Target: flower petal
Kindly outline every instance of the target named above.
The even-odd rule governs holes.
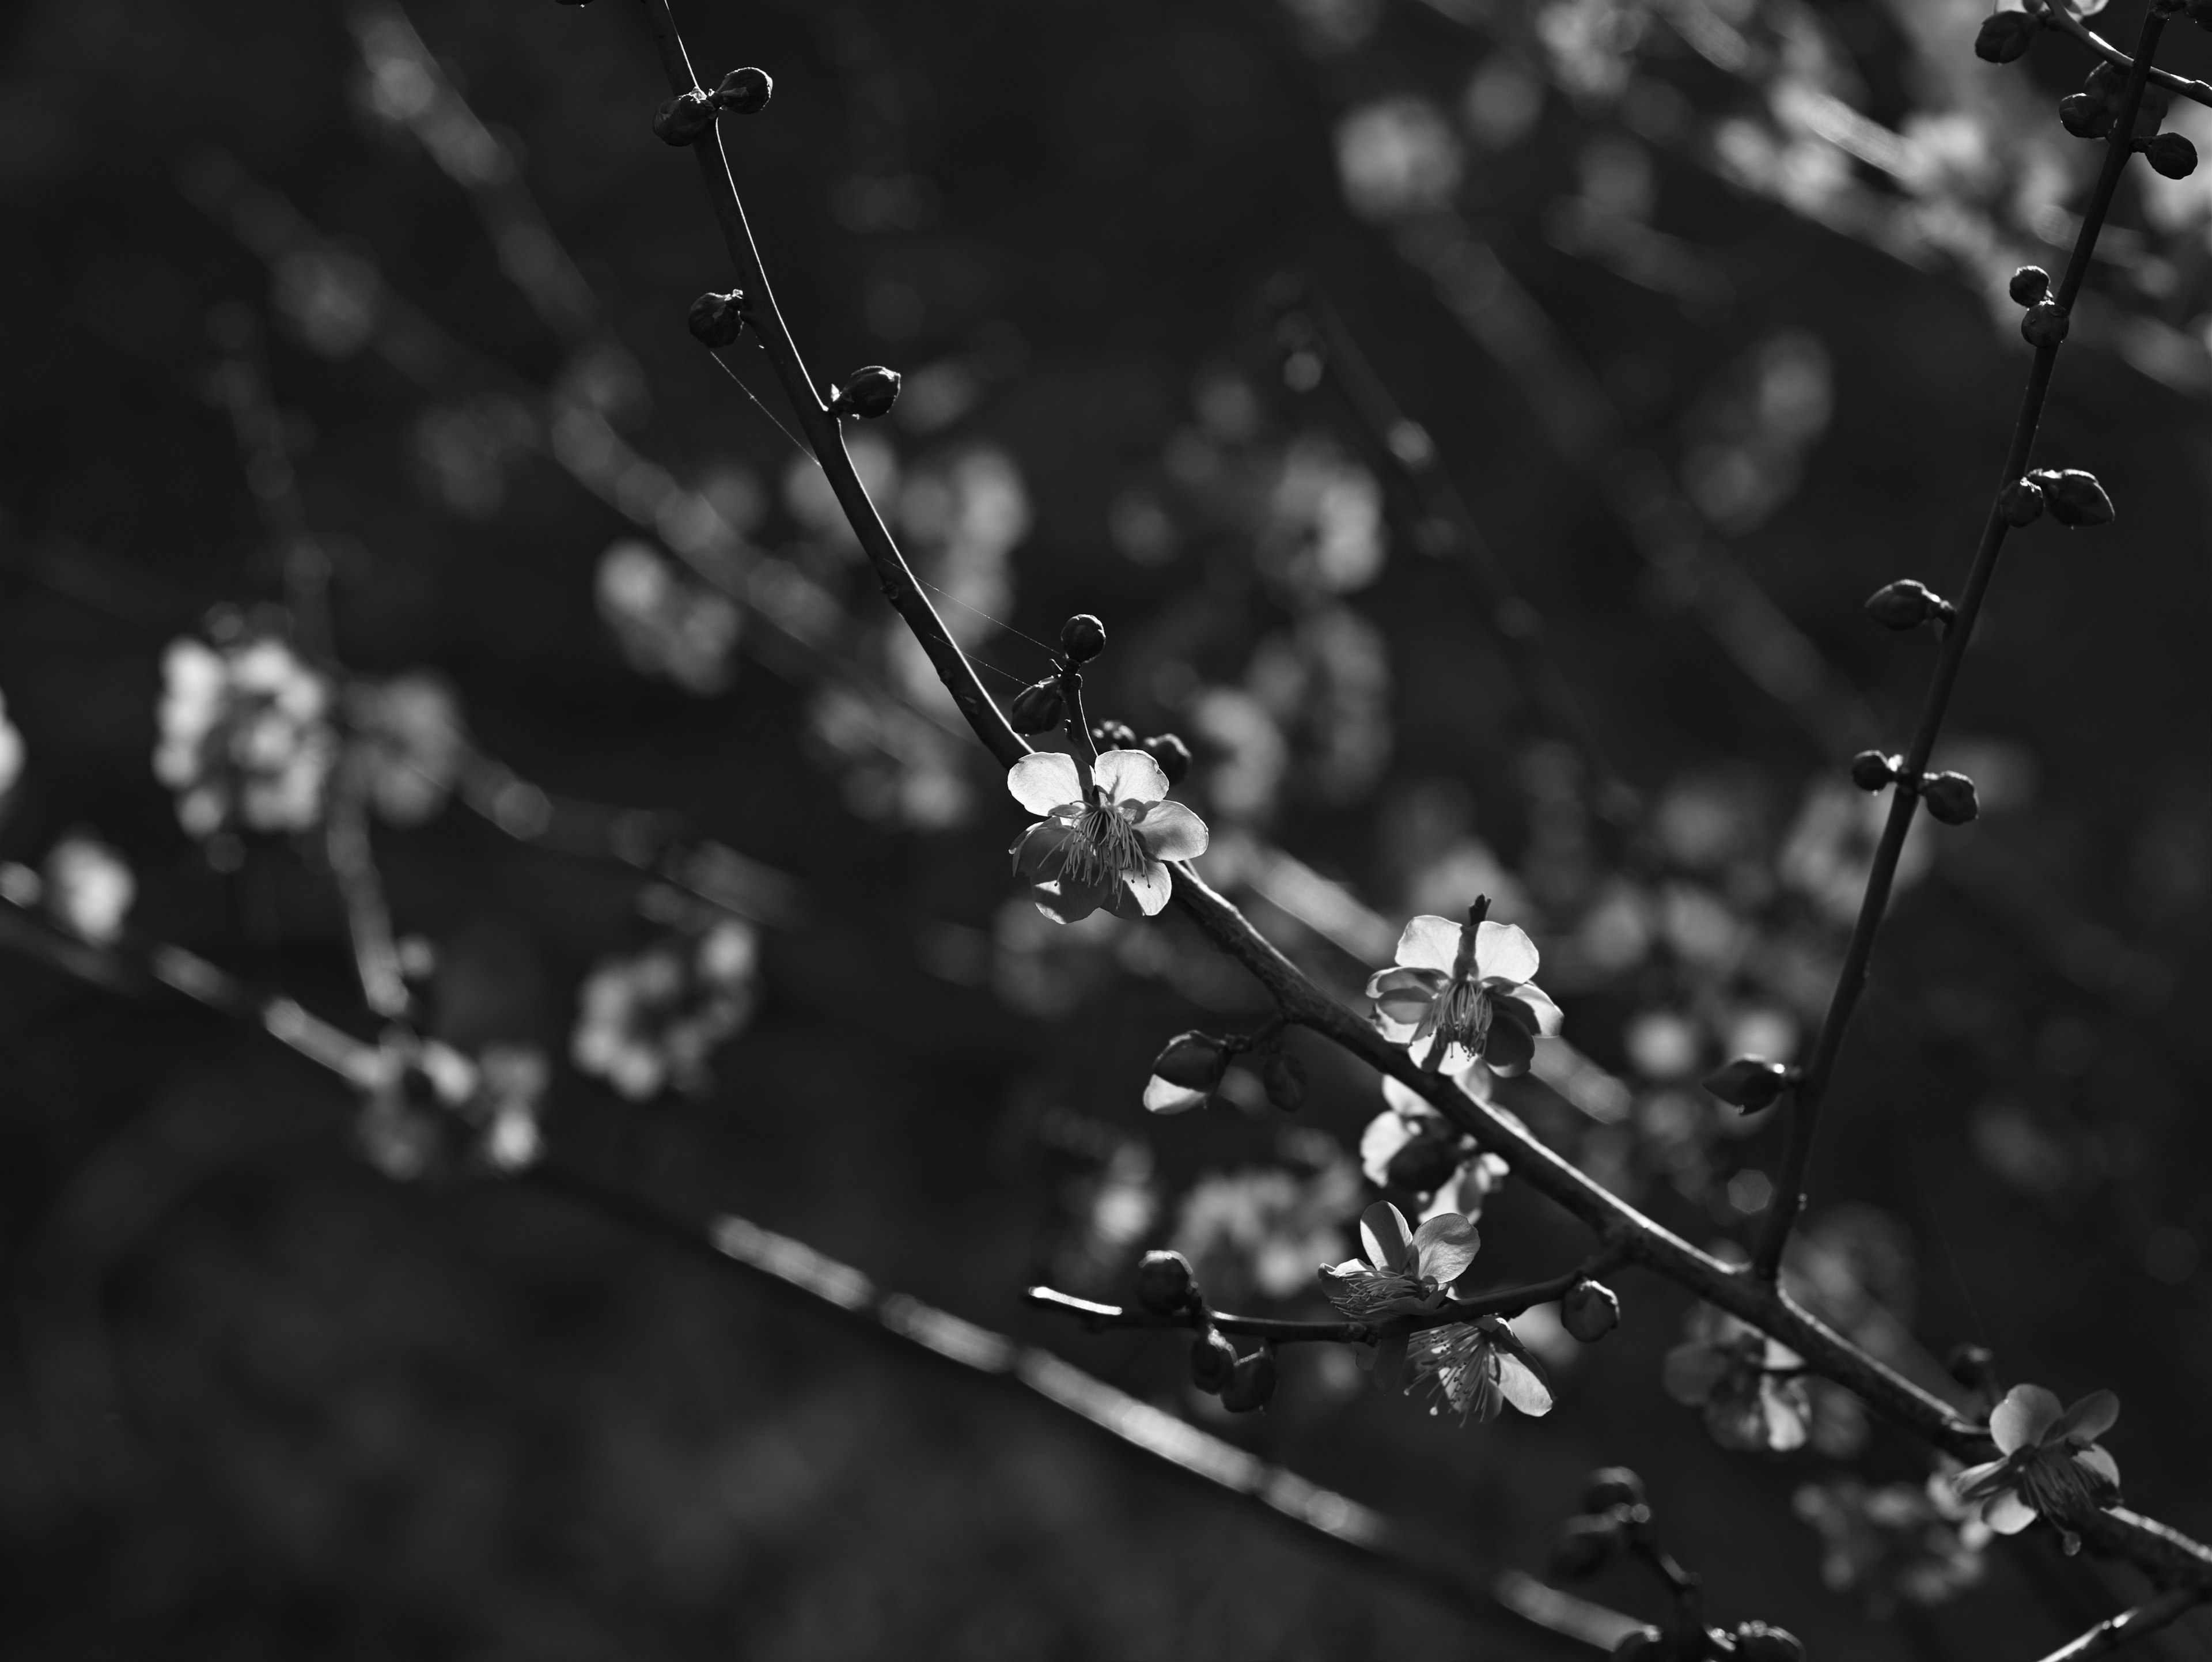
[[[1534,1057],[1534,1039],[1529,1032],[1510,1019],[1494,1020],[1488,1032],[1482,1058],[1494,1073],[1509,1078],[1526,1073]]]
[[[1369,1206],[1361,1216],[1361,1238],[1369,1262],[1379,1269],[1401,1273],[1407,1269],[1411,1233],[1403,1216],[1393,1204],[1384,1202]]]
[[[1387,1107],[1389,1111],[1409,1120],[1438,1117],[1437,1110],[1410,1087],[1392,1077],[1385,1075],[1382,1080],[1382,1088]]]
[[[2003,1474],[2008,1470],[2007,1462],[2001,1459],[1968,1468],[1957,1473],[1951,1480],[1957,1498],[1963,1501],[1976,1501],[1984,1499],[2002,1485]]]
[[[1378,1021],[1396,1027],[1413,1028],[1419,1026],[1432,1015],[1436,1000],[1428,993],[1420,988],[1394,988],[1386,989],[1376,1000],[1376,1014]],[[1394,1042],[1405,1043],[1405,1038],[1385,1032]]]
[[[2036,1519],[2036,1512],[2014,1490],[2008,1488],[2001,1492],[1985,1506],[1982,1519],[1990,1529],[2000,1534],[2013,1535],[2022,1531]]]
[[[1133,821],[1140,840],[1153,857],[1164,861],[1193,859],[1206,851],[1211,837],[1206,825],[1187,806],[1175,801],[1156,801],[1148,805]]]
[[[1414,1273],[1447,1288],[1462,1275],[1480,1251],[1480,1234],[1475,1227],[1462,1215],[1447,1213],[1422,1224],[1411,1238],[1410,1245]]]
[[[1172,895],[1172,880],[1166,866],[1154,859],[1141,872],[1125,875],[1121,880],[1122,892],[1128,896],[1141,916],[1148,917],[1157,915],[1165,907]],[[1117,898],[1114,910],[1118,916],[1129,916]]]
[[[1169,788],[1165,775],[1156,760],[1147,752],[1127,750],[1112,750],[1101,752],[1093,768],[1093,778],[1111,802],[1158,803],[1164,798]]]
[[[1493,1010],[1534,1033],[1557,1035],[1564,1025],[1564,1014],[1551,998],[1532,984],[1524,983],[1492,991],[1490,996]]]
[[[1501,1349],[1495,1356],[1496,1379],[1505,1401],[1523,1414],[1537,1417],[1547,1413],[1553,1405],[1553,1397],[1546,1382],[1528,1362]]]
[[[1439,971],[1449,977],[1455,965],[1464,926],[1435,915],[1422,915],[1411,919],[1404,928],[1395,953],[1395,961],[1400,966]]]
[[[2109,1390],[2101,1390],[2089,1394],[2071,1405],[2051,1428],[2046,1440],[2056,1440],[2061,1438],[2084,1443],[2093,1442],[2112,1428],[2119,1415],[2119,1404],[2116,1394]]]
[[[1407,1116],[1388,1107],[1368,1123],[1360,1139],[1359,1152],[1362,1171],[1370,1181],[1380,1187],[1387,1184],[1389,1163],[1415,1135]]]
[[[1060,879],[1032,886],[1031,898],[1042,914],[1054,922],[1066,923],[1079,922],[1106,906],[1120,891],[1118,883],[1083,884],[1063,874]]]
[[[1047,819],[1030,825],[1012,845],[1012,869],[1016,877],[1032,882],[1046,881],[1058,875],[1065,861],[1068,843],[1074,834],[1073,828],[1062,821]]]
[[[1516,983],[1527,983],[1535,978],[1540,957],[1531,938],[1516,926],[1486,921],[1477,928],[1473,974],[1479,979],[1499,978]]]
[[[1990,1434],[2001,1452],[2008,1455],[2021,1448],[2041,1443],[2051,1428],[2063,1417],[2063,1408],[2058,1398],[2048,1390],[2031,1384],[2012,1387],[1990,1415]]]
[[[2072,1458],[2117,1490],[2121,1482],[2116,1459],[2099,1444],[2075,1450]]]
[[[1395,967],[1375,972],[1366,983],[1365,995],[1369,999],[1377,999],[1389,993],[1419,989],[1425,998],[1431,999],[1449,985],[1449,972],[1420,968]]]
[[[1208,1100],[1208,1093],[1153,1075],[1149,1079],[1144,1093],[1143,1105],[1149,1112],[1162,1115],[1182,1113],[1203,1105]]]
[[[1008,771],[1009,793],[1025,808],[1040,815],[1048,815],[1056,807],[1084,801],[1085,794],[1078,766],[1073,758],[1062,752],[1038,751],[1024,757]]]

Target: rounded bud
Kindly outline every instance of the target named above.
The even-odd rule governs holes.
[[[2078,469],[2053,470],[2045,469],[2034,471],[2027,477],[2041,489],[2052,518],[2069,527],[2110,524],[2116,517],[2116,509],[2094,474]]]
[[[1297,1112],[1303,1105],[1308,1076],[1304,1065],[1298,1058],[1278,1049],[1268,1056],[1261,1069],[1261,1080],[1270,1104],[1285,1113]]]
[[[2038,349],[2056,348],[2066,338],[2069,321],[2068,310],[2054,302],[2046,300],[2032,307],[2023,316],[2021,329],[2023,338]]]
[[[2112,114],[2087,93],[2075,93],[2061,100],[2058,107],[2061,124],[2069,133],[2081,138],[2100,138],[2107,136],[2112,128]]]
[[[1951,1377],[1960,1385],[1972,1390],[1986,1390],[1993,1384],[1994,1355],[1987,1346],[1967,1342],[1954,1346],[1947,1358],[1947,1368]]]
[[[1659,1629],[1647,1625],[1630,1630],[1617,1641],[1612,1652],[1615,1662],[1656,1662],[1667,1654],[1667,1644]]]
[[[696,89],[667,100],[658,110],[652,122],[652,130],[663,142],[677,148],[693,144],[713,126],[716,108],[707,94]]]
[[[726,294],[710,291],[702,295],[690,306],[686,324],[695,338],[712,350],[730,345],[738,338],[745,322],[745,300],[741,291],[734,290]]]
[[[2014,302],[2025,307],[2032,306],[2045,298],[2050,289],[2051,279],[2047,272],[2040,267],[2029,265],[2018,268],[2008,282],[2008,293]]]
[[[1974,46],[1975,55],[1984,61],[1994,64],[2011,64],[2027,52],[2040,21],[2027,13],[1999,11],[1985,18],[1980,27]]]
[[[1143,1308],[1156,1314],[1173,1315],[1189,1306],[1197,1287],[1189,1262],[1180,1252],[1162,1250],[1146,1252],[1138,1267],[1135,1278],[1135,1299]]]
[[[1237,1361],[1219,1394],[1224,1408],[1233,1413],[1249,1413],[1264,1407],[1273,1397],[1278,1383],[1277,1367],[1271,1347],[1264,1346]]]
[[[1102,752],[1120,749],[1136,749],[1139,747],[1135,730],[1124,722],[1109,719],[1102,719],[1092,723],[1090,736],[1094,746]]]
[[[2031,524],[2043,514],[2045,505],[2043,490],[2033,479],[2024,477],[2010,482],[2001,489],[1996,505],[2000,515],[2008,526],[2017,528]]]
[[[1706,1077],[1703,1087],[1718,1099],[1740,1108],[1746,1114],[1759,1111],[1773,1105],[1794,1080],[1794,1071],[1764,1057],[1747,1055],[1735,1057]]]
[[[1954,826],[1970,823],[1978,817],[1978,803],[1972,779],[1961,773],[1947,771],[1923,776],[1918,791],[1929,813],[1940,822]]]
[[[1586,1479],[1580,1502],[1584,1511],[1594,1513],[1607,1511],[1617,1506],[1639,1507],[1646,1503],[1646,1489],[1641,1477],[1631,1469],[1620,1465],[1597,1469]]]
[[[1787,1630],[1759,1620],[1741,1622],[1735,1631],[1735,1653],[1741,1662],[1803,1662],[1806,1653],[1802,1642]]]
[[[1554,1542],[1547,1560],[1547,1576],[1554,1581],[1580,1580],[1593,1574],[1604,1567],[1620,1543],[1622,1530],[1618,1521],[1607,1516],[1578,1516],[1567,1520]]]
[[[763,70],[748,66],[729,71],[720,81],[711,98],[718,107],[744,117],[757,114],[769,105],[773,92],[773,79]]]
[[[1102,621],[1093,614],[1084,613],[1071,617],[1065,622],[1060,633],[1060,645],[1069,663],[1078,666],[1090,662],[1098,657],[1106,648],[1106,633]]]
[[[2084,80],[2081,92],[2109,113],[2117,115],[2124,105],[2127,87],[2127,75],[2109,63],[2100,60],[2093,65]]]
[[[866,366],[855,371],[843,387],[833,387],[828,412],[836,417],[855,417],[863,419],[878,419],[890,413],[900,393],[903,379],[899,373],[881,366]]]
[[[1601,1283],[1587,1279],[1579,1281],[1570,1288],[1561,1300],[1561,1323],[1570,1335],[1583,1343],[1595,1343],[1618,1327],[1621,1319],[1619,1297]]]
[[[2163,132],[2150,140],[2145,148],[2146,157],[2153,170],[2167,179],[2180,180],[2188,177],[2195,169],[2197,161],[2196,148],[2187,137],[2177,132]]]
[[[1046,733],[1060,726],[1065,717],[1064,701],[1056,679],[1048,679],[1031,685],[1016,696],[1010,709],[1009,723],[1018,734],[1032,734]]]
[[[1240,1360],[1232,1343],[1216,1329],[1209,1327],[1194,1340],[1190,1353],[1189,1365],[1192,1384],[1198,1389],[1209,1394],[1218,1394],[1228,1383]]]
[[[1895,780],[1898,764],[1897,758],[1870,750],[1861,752],[1853,758],[1849,770],[1852,782],[1863,791],[1876,792],[1887,788]]]
[[[1905,630],[1917,627],[1935,617],[1948,614],[1952,608],[1918,580],[1903,579],[1889,583],[1872,594],[1863,605],[1867,612],[1875,622],[1891,630]]]
[[[1177,735],[1168,734],[1146,738],[1140,747],[1155,759],[1170,787],[1180,784],[1189,774],[1193,758],[1188,746]]]
[[[1220,1039],[1193,1030],[1176,1036],[1164,1048],[1152,1064],[1153,1075],[1187,1089],[1210,1093],[1219,1086],[1230,1060],[1227,1049]]]
[[[1402,1146],[1388,1161],[1385,1174],[1389,1186],[1423,1195],[1432,1193],[1448,1181],[1461,1165],[1461,1154],[1455,1143],[1434,1136],[1417,1136]]]

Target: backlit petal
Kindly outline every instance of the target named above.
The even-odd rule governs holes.
[[[1082,801],[1085,794],[1077,765],[1073,758],[1062,752],[1039,751],[1024,757],[1008,771],[1008,790],[1022,806],[1036,814],[1048,815],[1057,807]]]
[[[1415,1135],[1407,1117],[1388,1108],[1372,1119],[1363,1132],[1358,1150],[1363,1172],[1369,1180],[1380,1187],[1387,1183],[1389,1163]]]
[[[1066,823],[1055,820],[1043,820],[1032,825],[1017,838],[1012,848],[1013,874],[1030,882],[1046,881],[1059,875],[1073,831]]]
[[[1111,802],[1156,803],[1164,798],[1170,787],[1156,759],[1143,751],[1112,750],[1101,752],[1093,769],[1094,778]]]
[[[1041,913],[1055,922],[1068,923],[1078,922],[1106,906],[1121,890],[1118,882],[1109,880],[1097,883],[1085,884],[1063,874],[1059,880],[1033,886],[1032,898]]]
[[[1514,984],[1510,990],[1500,989],[1491,995],[1493,1009],[1535,1033],[1553,1035],[1560,1032],[1564,1020],[1563,1014],[1551,998],[1534,986],[1526,983]]]
[[[1165,907],[1172,895],[1172,880],[1165,866],[1157,860],[1148,863],[1143,871],[1122,878],[1125,891],[1133,900],[1141,915],[1149,917],[1156,915]],[[1126,915],[1118,904],[1115,908],[1117,915]]]
[[[1997,1533],[2009,1535],[2020,1532],[2033,1522],[2037,1513],[2014,1490],[2005,1489],[1987,1504],[1983,1515],[1985,1524]]]
[[[2072,1457],[2078,1464],[2087,1468],[2117,1490],[2121,1482],[2116,1459],[2100,1446],[2092,1445],[2075,1451]]]
[[[1402,1026],[1416,1026],[1430,1018],[1435,1008],[1435,997],[1425,989],[1416,988],[1388,989],[1375,1001],[1378,1019]]]
[[[1134,823],[1139,837],[1153,857],[1164,861],[1194,859],[1206,851],[1211,837],[1207,826],[1190,808],[1177,801],[1158,801],[1150,804]]]
[[[1449,975],[1455,966],[1461,943],[1463,926],[1441,916],[1425,915],[1414,917],[1406,925],[1396,950],[1395,961],[1401,966],[1438,971]]]
[[[1534,1041],[1527,1029],[1507,1019],[1492,1021],[1482,1057],[1492,1072],[1510,1078],[1526,1072],[1534,1056]]]
[[[1395,967],[1378,971],[1371,975],[1366,985],[1366,996],[1371,999],[1378,998],[1387,992],[1412,989],[1419,989],[1425,996],[1433,997],[1450,984],[1448,972],[1417,968]]]
[[[1477,1227],[1462,1216],[1447,1213],[1422,1224],[1412,1237],[1411,1246],[1419,1275],[1447,1288],[1462,1275],[1480,1251],[1480,1235]]]
[[[1523,1361],[1502,1350],[1496,1355],[1497,1379],[1499,1389],[1507,1402],[1522,1413],[1534,1416],[1547,1414],[1553,1405],[1553,1398],[1545,1381]]]
[[[1147,1081],[1143,1099],[1145,1108],[1152,1113],[1164,1115],[1180,1113],[1201,1106],[1207,1099],[1207,1093],[1192,1089],[1154,1075]]]
[[[1365,1208],[1361,1220],[1361,1238],[1370,1263],[1381,1269],[1400,1273],[1407,1269],[1411,1233],[1402,1215],[1389,1202],[1377,1202]]]
[[[2119,1415],[2119,1404],[2116,1394],[2109,1390],[2101,1390],[2087,1395],[2069,1407],[2047,1434],[2051,1440],[2063,1438],[2080,1442],[2093,1442],[2111,1429]]]
[[[2000,1485],[2008,1469],[2007,1463],[2001,1459],[1968,1468],[1956,1474],[1951,1480],[1957,1497],[1963,1501],[1977,1501],[1986,1498]]]
[[[2002,1452],[2009,1454],[2021,1448],[2040,1443],[2048,1431],[2063,1416],[2063,1406],[2049,1390],[2031,1384],[2014,1386],[1995,1408],[1990,1418],[1990,1435]]]
[[[1529,936],[1516,926],[1486,921],[1478,927],[1473,973],[1480,979],[1496,977],[1516,983],[1534,980],[1540,964],[1540,953]]]

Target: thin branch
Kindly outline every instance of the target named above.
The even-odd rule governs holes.
[[[2063,0],[2024,0],[2028,10],[2043,17],[2046,23],[2086,45],[2116,68],[2132,73],[2135,60],[2092,30],[2074,14]],[[2149,81],[2163,88],[2193,101],[2212,107],[2212,85],[2154,68],[2149,71]]]
[[[366,782],[358,757],[349,757],[339,764],[325,808],[325,848],[335,883],[340,892],[363,999],[371,1012],[386,1021],[403,1022],[410,1017],[411,999],[404,977],[381,877],[374,861],[368,819]]]
[[[2212,1597],[2212,1586],[2199,1585],[2174,1588],[2096,1625],[2045,1658],[2042,1662],[2085,1662],[2086,1659],[2106,1655],[2171,1624]]]
[[[1784,1165],[1753,1253],[1753,1272],[1769,1283],[1775,1280],[1791,1229],[1805,1204],[1805,1186],[1823,1105],[1845,1035],[1863,990],[1905,840],[1918,805],[1917,786],[1934,749],[2008,529],[1996,495],[1955,614],[1947,624],[1936,666],[1904,762],[1836,986],[1808,1062],[1793,1092]],[[2094,246],[2133,148],[2133,131],[2147,84],[2150,61],[2166,21],[2154,6],[2145,15],[2140,44],[2081,233],[2053,300],[2069,314],[2086,275]],[[2026,473],[2060,348],[2056,342],[2037,347],[1997,492]]]

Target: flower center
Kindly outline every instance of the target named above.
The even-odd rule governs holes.
[[[2064,1450],[2040,1449],[2023,1464],[2018,1486],[2029,1503],[2045,1517],[2063,1518],[2097,1509],[2111,1498],[2103,1493],[2107,1486]]]
[[[1438,1035],[1449,1044],[1457,1044],[1478,1057],[1484,1053],[1492,1016],[1492,1002],[1486,990],[1478,983],[1463,977],[1453,979],[1442,997],[1437,1026]]]
[[[1064,873],[1080,885],[1092,887],[1145,871],[1150,858],[1131,819],[1115,805],[1101,803],[1085,807],[1073,822],[1073,834],[1066,846]]]

